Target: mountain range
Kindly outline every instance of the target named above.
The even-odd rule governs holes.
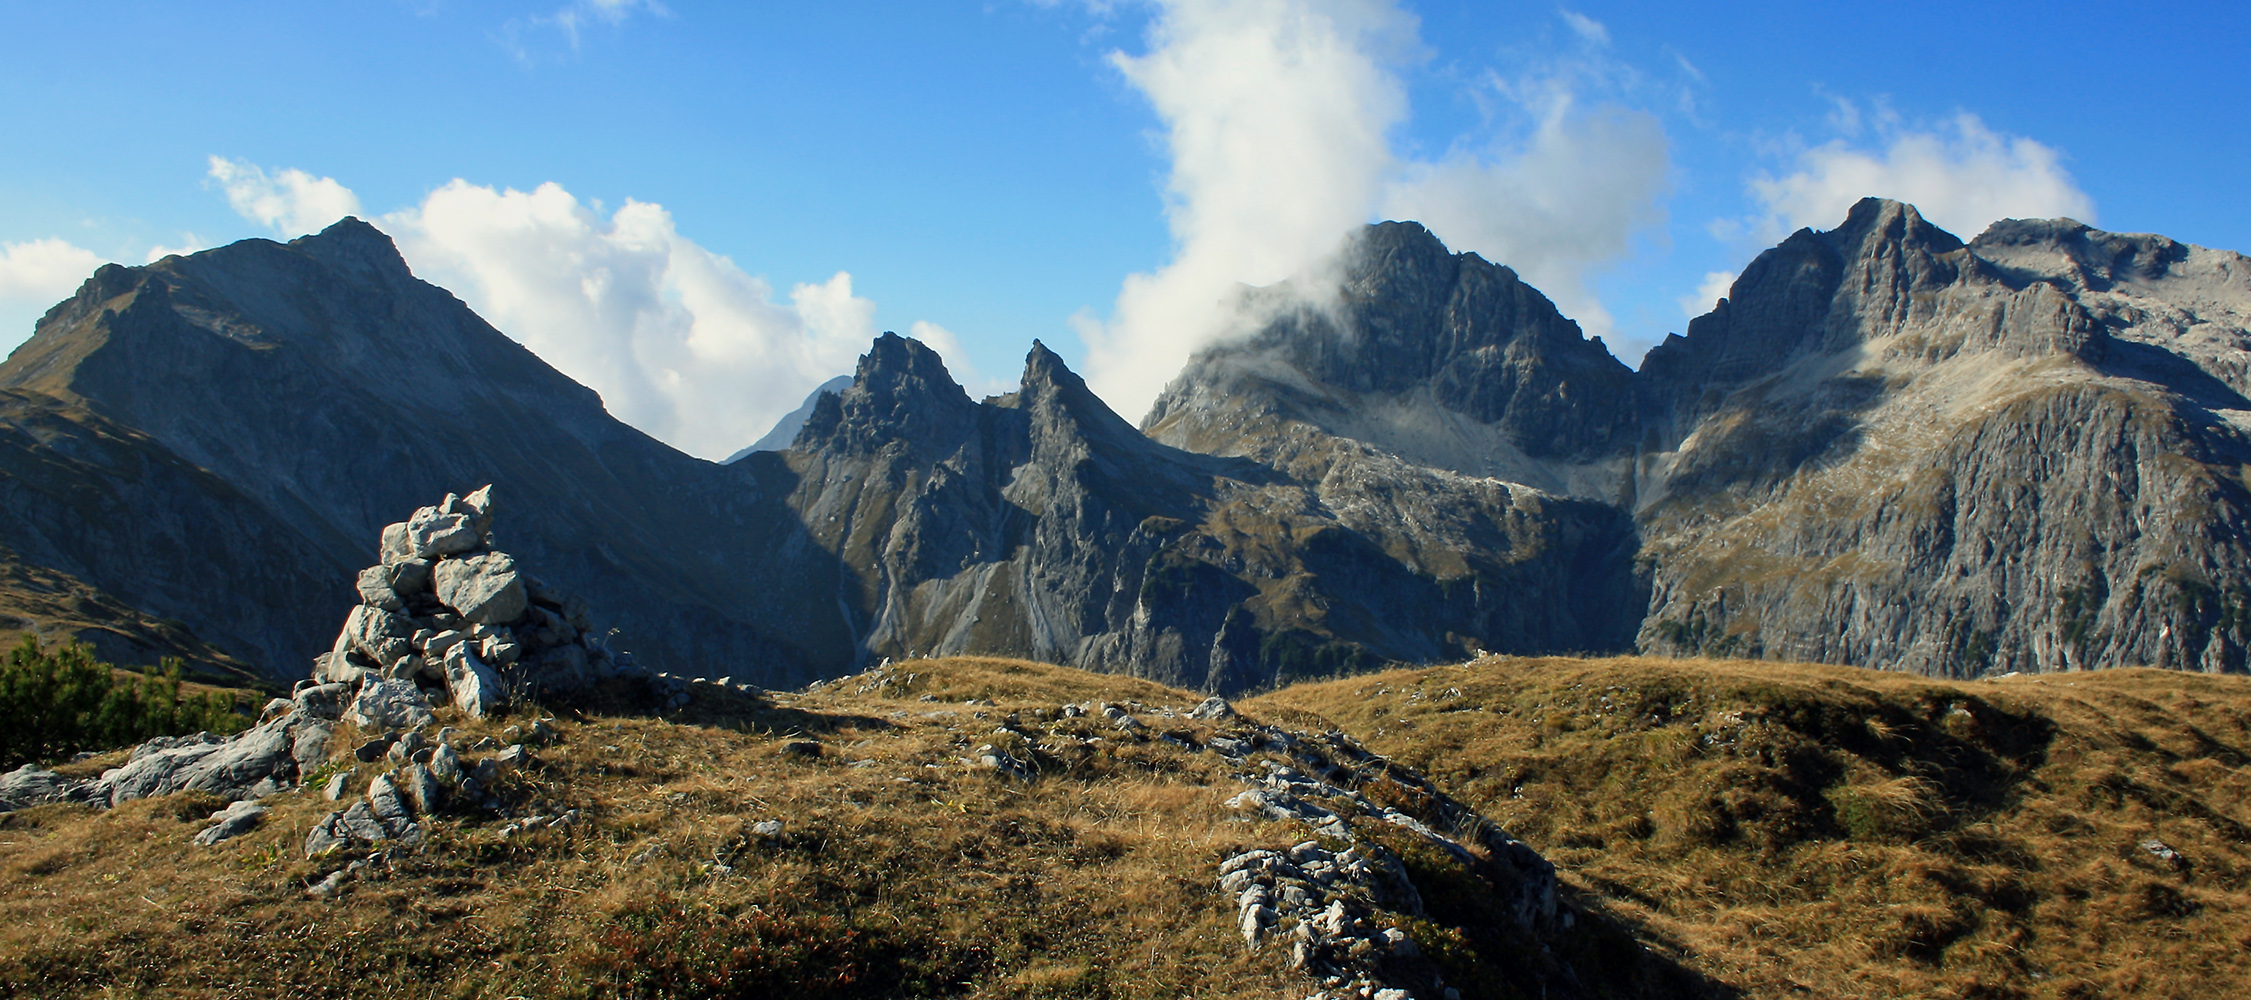
[[[356,219],[286,244],[256,239],[140,267],[104,266],[0,367],[0,547],[38,573],[0,579],[20,627],[89,634],[122,658],[162,651],[284,679],[303,675],[354,596],[346,586],[386,519],[433,496],[493,483],[515,555],[611,616],[612,643],[665,670],[788,686],[889,657],[996,653],[1221,692],[1474,653],[1641,652],[1787,658],[1958,676],[2137,664],[2240,671],[2251,634],[2251,571],[2240,526],[2251,509],[2251,260],[2154,236],[2105,233],[2069,220],[2000,222],[1966,244],[1899,203],[1868,199],[1832,231],[1802,230],[1757,257],[1716,307],[1630,369],[1507,268],[1449,250],[1416,223],[1371,225],[1347,241],[1336,276],[1245,291],[1241,311],[1257,320],[1196,356],[1137,428],[1106,406],[1054,352],[1035,342],[1016,393],[974,401],[920,342],[885,334],[845,384],[815,392],[787,449],[767,440],[720,465],[685,456],[608,416],[598,399],[410,271],[386,236]],[[86,594],[77,619],[31,610],[38,587]]]

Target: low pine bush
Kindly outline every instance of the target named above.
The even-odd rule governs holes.
[[[120,675],[111,665],[96,659],[88,646],[72,641],[47,652],[29,635],[0,662],[0,769],[11,769],[26,762],[55,760],[82,750],[113,749],[155,737],[205,731],[233,733],[250,724],[231,696],[217,692],[182,695],[182,663],[166,657],[152,673]]]

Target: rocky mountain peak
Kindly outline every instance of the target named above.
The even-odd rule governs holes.
[[[1018,397],[1018,406],[1033,416],[1035,429],[1067,423],[1070,432],[1080,435],[1101,437],[1113,443],[1131,442],[1137,445],[1145,442],[1140,432],[1099,398],[1062,358],[1036,339],[1028,353]]]
[[[412,279],[411,272],[392,239],[372,225],[354,216],[347,216],[318,233],[300,237],[287,243],[288,247],[341,271],[369,278]]]
[[[859,359],[851,387],[836,395],[821,395],[798,438],[797,448],[855,454],[872,452],[896,441],[930,454],[946,454],[975,428],[977,406],[951,376],[938,353],[920,342],[888,331],[874,341],[869,351]]]

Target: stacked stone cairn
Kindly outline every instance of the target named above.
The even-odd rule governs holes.
[[[593,628],[585,601],[562,594],[521,570],[512,556],[491,546],[494,498],[490,484],[465,496],[452,495],[381,531],[379,564],[361,571],[355,584],[362,602],[351,611],[331,651],[315,658],[314,680],[357,688],[351,711],[361,726],[372,728],[427,725],[433,700],[448,702],[472,717],[483,718],[503,709],[514,695],[565,693],[633,668],[628,654],[613,654]]]

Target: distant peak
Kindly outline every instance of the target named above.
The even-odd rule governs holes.
[[[297,238],[289,242],[289,247],[326,264],[350,271],[376,271],[409,277],[411,273],[391,238],[371,224],[354,216],[346,216],[318,233]]]
[[[1964,244],[1958,237],[1928,222],[1912,204],[1879,197],[1864,197],[1851,207],[1843,224],[1828,234],[1840,246],[1862,245],[1872,238],[1887,242],[1901,242],[1919,245],[1935,253],[1946,253],[1963,248]]]

